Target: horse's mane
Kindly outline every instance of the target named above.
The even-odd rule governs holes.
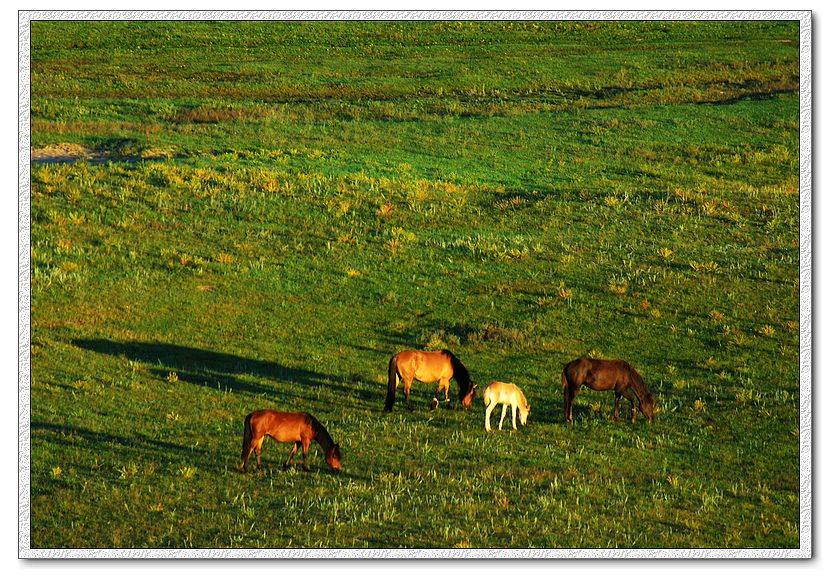
[[[523,395],[523,391],[517,388],[517,391],[521,399],[521,400],[523,407],[527,407],[528,406],[526,398],[524,394]]]
[[[315,417],[308,413],[308,418],[314,432],[315,439],[327,453],[335,444],[332,438],[324,426]]]
[[[646,400],[653,401],[652,396],[646,385],[644,380],[640,374],[629,364],[627,364],[632,380],[632,384],[641,403]]]
[[[459,399],[463,398],[469,393],[472,388],[472,382],[469,371],[466,368],[454,354],[448,350],[442,350],[443,353],[449,357],[453,370],[453,376],[459,385]]]

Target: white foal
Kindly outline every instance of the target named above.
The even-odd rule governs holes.
[[[487,432],[491,431],[490,422],[490,416],[493,409],[499,404],[503,404],[501,418],[499,424],[499,428],[501,431],[508,405],[512,407],[512,416],[513,430],[517,429],[516,419],[517,409],[519,414],[521,424],[525,427],[530,408],[521,390],[514,383],[506,383],[495,381],[488,385],[483,392],[483,400],[486,407],[485,414],[485,428]]]

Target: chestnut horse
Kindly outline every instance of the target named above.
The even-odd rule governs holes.
[[[464,408],[471,408],[477,385],[472,382],[469,372],[457,357],[448,350],[432,351],[406,350],[396,354],[390,359],[388,367],[388,389],[385,404],[385,411],[390,411],[394,404],[397,385],[402,378],[404,385],[404,392],[407,409],[413,410],[410,398],[411,385],[413,380],[424,383],[439,381],[430,408],[434,409],[439,405],[438,396],[443,389],[446,405],[450,408],[449,389],[450,380],[455,379],[459,387],[459,400]]]
[[[572,403],[582,385],[598,391],[615,390],[614,420],[618,420],[620,398],[624,396],[631,404],[631,422],[635,422],[636,414],[635,400],[639,401],[640,410],[649,421],[653,420],[654,401],[641,376],[630,364],[623,360],[604,360],[581,357],[566,364],[562,373],[561,380],[564,391],[564,410],[566,422],[572,422]]]
[[[324,426],[312,415],[305,413],[293,413],[267,409],[254,411],[245,417],[241,461],[241,470],[245,473],[251,453],[256,451],[257,467],[261,466],[260,458],[261,448],[266,436],[280,442],[293,442],[294,446],[282,467],[287,470],[293,463],[293,458],[301,443],[303,451],[303,469],[308,472],[308,452],[312,440],[316,440],[325,453],[325,460],[332,469],[339,472],[342,466],[339,446],[335,444]]]

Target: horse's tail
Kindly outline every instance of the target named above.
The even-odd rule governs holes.
[[[391,411],[394,404],[398,381],[397,358],[397,354],[392,356],[389,362],[388,369],[388,387],[384,411]]]
[[[251,418],[253,413],[246,415],[244,423],[243,441],[242,444],[241,461],[243,465],[248,454],[252,440]]]
[[[564,365],[561,377],[561,381],[563,388],[578,388],[582,386],[587,377],[589,362],[584,358],[578,358],[569,362]]]

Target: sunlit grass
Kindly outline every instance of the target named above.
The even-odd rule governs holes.
[[[36,150],[64,152],[79,163],[34,163],[31,182],[32,392],[32,546],[63,548],[233,548],[316,547],[369,548],[791,548],[799,542],[798,33],[789,23],[439,22],[421,23],[34,23],[33,32],[32,140]],[[527,430],[486,437],[480,398],[471,411],[427,409],[436,385],[413,385],[414,412],[382,413],[389,356],[403,348],[449,348],[462,359],[481,389],[493,379],[520,383],[533,408]],[[343,450],[344,473],[332,476],[318,447],[312,447],[310,473],[280,468],[291,446],[267,442],[261,470],[237,472],[244,415],[265,407],[309,411],[324,423]],[[563,364],[579,355],[627,359],[642,373],[657,402],[655,422],[611,422],[614,394],[583,389],[574,404],[574,425],[564,425],[560,376]]]

